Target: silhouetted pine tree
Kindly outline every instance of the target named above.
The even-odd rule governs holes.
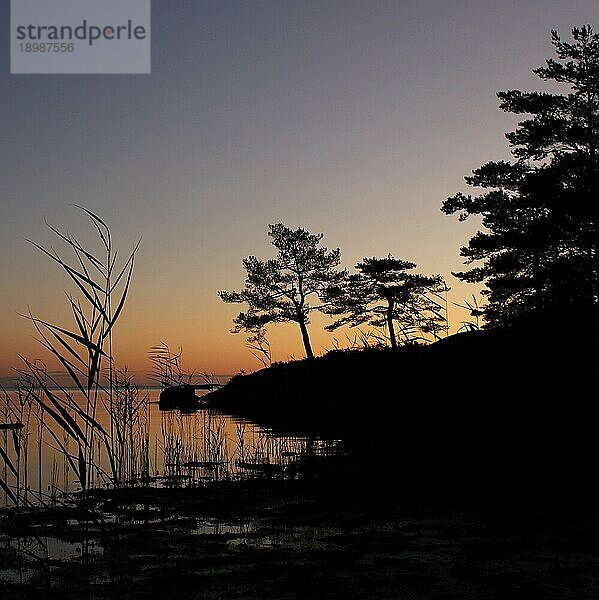
[[[480,260],[482,264],[455,275],[464,281],[485,283],[488,302],[486,317],[490,325],[507,324],[520,315],[549,308],[597,305],[599,289],[599,216],[598,207],[599,179],[598,157],[599,137],[599,36],[588,26],[572,29],[573,43],[563,42],[556,31],[552,31],[552,40],[558,60],[548,59],[545,66],[533,70],[541,79],[566,86],[566,93],[508,91],[498,93],[501,109],[510,113],[532,115],[507,136],[515,161],[488,162],[466,179],[467,184],[484,189],[478,197],[459,193],[445,201],[441,209],[447,214],[459,213],[460,221],[473,214],[480,215],[486,231],[477,233],[461,251],[469,264]]]
[[[324,234],[312,234],[303,228],[291,229],[279,223],[269,226],[269,235],[277,252],[276,258],[262,261],[251,255],[244,259],[243,264],[247,274],[244,288],[238,292],[218,291],[219,298],[228,303],[245,303],[249,306],[247,312],[241,312],[234,320],[235,326],[232,333],[244,331],[251,333],[250,343],[255,342],[257,336],[264,336],[264,327],[270,323],[295,322],[299,326],[307,358],[314,358],[308,328],[310,311],[322,309],[319,305],[310,304],[314,300],[318,302],[325,289],[345,277],[345,271],[337,269],[340,262],[340,252],[338,248],[330,251],[320,245]]]
[[[407,272],[417,267],[415,263],[397,259],[390,255],[384,258],[366,258],[356,265],[357,273],[348,276],[326,289],[323,297],[325,301],[323,312],[340,317],[326,328],[332,331],[344,325],[356,326],[366,323],[379,327],[386,327],[392,348],[422,338],[424,334],[432,334],[435,340],[447,327],[441,295],[447,289],[440,275],[430,276]]]

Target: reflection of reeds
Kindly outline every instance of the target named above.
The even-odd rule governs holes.
[[[229,471],[228,468],[229,462],[227,438],[225,434],[225,419],[221,416],[216,416],[209,412],[204,412],[204,428],[203,432],[204,448],[204,455],[209,463],[215,465],[214,474],[216,480],[228,478]]]
[[[112,444],[111,448],[114,458],[115,467],[117,474],[117,481],[147,481],[150,475],[149,456],[149,397],[147,392],[143,392],[132,380],[132,375],[126,370],[117,372],[114,381],[112,403],[104,402],[104,407],[110,416],[113,434],[111,438]]]
[[[254,477],[296,477],[299,472],[295,466],[306,458],[338,453],[337,443],[281,436],[263,430],[249,423],[235,422],[228,417],[203,409],[193,414],[183,414],[178,411],[159,412],[159,436],[150,442],[150,433],[148,425],[150,404],[146,401],[147,393],[124,385],[115,391],[114,411],[120,406],[120,414],[124,415],[120,420],[122,431],[113,439],[115,462],[123,481],[145,485],[153,482],[170,486],[202,485],[211,481],[243,479]],[[74,475],[71,463],[76,455],[70,448],[71,438],[63,434],[61,441],[68,454],[64,456],[57,444],[43,428],[42,433],[59,453],[52,486],[48,479],[51,474],[51,458],[46,458],[45,493],[41,501],[56,501],[62,492],[70,489],[69,479]],[[40,452],[38,433],[34,431],[29,446]],[[100,470],[98,484],[107,481],[106,475]],[[12,432],[5,432],[7,441],[11,441]],[[96,456],[104,451],[96,446]],[[45,451],[47,457],[49,445],[44,443]],[[35,424],[37,417],[31,417]]]
[[[338,451],[338,441],[327,442],[275,435],[248,423],[237,422],[231,427],[231,418],[203,410],[191,415],[185,415],[175,411],[161,413],[161,437],[159,446],[164,467],[164,480],[167,485],[195,485],[211,481],[245,479],[253,477],[296,477],[298,472],[294,465],[305,458],[331,455]]]
[[[16,390],[12,395],[3,389],[3,407],[4,421],[3,442],[0,454],[4,464],[4,470],[3,475],[0,479],[0,484],[5,494],[5,500],[10,499],[18,506],[23,503],[28,504],[30,500],[29,461],[29,442],[31,425],[31,421],[41,421],[43,417],[43,411],[37,404],[33,402],[33,398],[37,391],[33,382],[20,378],[17,382]]]
[[[162,421],[161,428],[162,436],[160,445],[163,457],[165,476],[168,482],[174,482],[178,484],[184,480],[194,484],[206,480],[219,480],[229,478],[229,468],[230,462],[227,437],[225,431],[226,418],[213,415],[203,410],[199,415],[187,415],[176,412],[170,412],[162,413]]]
[[[246,424],[245,422],[238,422],[236,425],[236,453],[239,461],[245,462],[246,460],[245,444]]]
[[[161,429],[161,439],[160,448],[162,453],[164,468],[164,476],[172,480],[180,475],[181,463],[181,441],[176,427],[177,423],[182,417],[180,413],[172,412],[167,412],[162,414]]]

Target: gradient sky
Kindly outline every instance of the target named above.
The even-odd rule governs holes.
[[[82,204],[101,215],[111,226],[116,244],[123,254],[142,236],[130,298],[116,333],[116,358],[141,374],[148,370],[147,349],[160,341],[182,347],[188,368],[228,374],[259,365],[244,347],[244,337],[227,333],[240,306],[223,304],[215,295],[218,289],[240,289],[244,276],[240,260],[247,255],[269,256],[267,224],[277,222],[325,233],[324,244],[342,249],[343,263],[349,267],[365,256],[391,254],[417,262],[422,273],[442,272],[452,289],[450,300],[459,302],[473,291],[449,275],[462,267],[458,249],[476,229],[477,223],[460,224],[439,212],[443,199],[466,188],[462,178],[485,161],[510,156],[504,135],[517,121],[497,108],[496,91],[506,89],[538,89],[540,84],[530,71],[552,55],[549,31],[556,27],[565,37],[573,25],[599,24],[597,0],[542,1],[434,0],[152,1],[152,75],[10,75],[8,45],[9,1],[0,1],[1,42],[0,67],[0,196],[3,202],[0,223],[0,377],[19,364],[17,352],[33,357],[40,354],[32,339],[32,327],[16,314],[30,306],[35,314],[67,324],[62,275],[24,239],[52,242],[43,220],[84,237],[86,222],[70,204]],[[303,355],[298,331],[280,325],[271,330],[275,359]],[[330,336],[319,333],[318,319],[312,330],[317,352],[331,346]]]

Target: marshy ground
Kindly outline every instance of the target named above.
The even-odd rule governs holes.
[[[287,481],[260,479],[241,482],[222,482],[195,489],[139,489],[97,493],[90,502],[97,521],[86,521],[79,508],[71,507],[3,513],[0,522],[0,591],[3,598],[195,598],[199,599],[370,598],[382,599],[451,598],[589,599],[599,597],[599,528],[595,513],[578,512],[575,519],[555,510],[538,509],[498,512],[475,511],[445,499],[434,506],[417,494],[403,494],[367,485],[362,487],[340,481]],[[83,565],[80,548],[84,528],[89,544],[88,564]],[[44,542],[56,556],[39,555]]]

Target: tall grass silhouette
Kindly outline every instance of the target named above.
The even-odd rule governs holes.
[[[49,373],[44,363],[21,356],[24,365],[16,370],[18,378],[16,398],[4,391],[6,410],[5,423],[15,427],[33,419],[50,444],[61,453],[84,495],[93,484],[101,482],[119,485],[139,467],[138,451],[132,452],[133,426],[139,426],[143,404],[126,373],[119,378],[114,365],[113,348],[113,329],[123,310],[130,286],[138,242],[123,263],[119,265],[118,253],[114,248],[109,227],[98,215],[83,207],[77,206],[89,219],[99,241],[99,250],[95,251],[85,246],[73,235],[63,233],[46,222],[48,228],[64,246],[62,253],[29,240],[31,244],[63,271],[76,294],[65,292],[73,322],[71,328],[56,324],[35,315],[29,310],[23,316],[31,321],[41,345],[62,367],[61,377]],[[6,476],[0,476],[0,486],[12,501],[18,503],[21,490],[20,457],[25,455],[23,446],[27,430],[20,440],[16,429],[12,429],[13,447],[10,453],[5,448],[0,455],[5,467],[15,478],[16,486],[10,487]],[[101,405],[109,414],[109,426],[102,426],[97,417]]]

